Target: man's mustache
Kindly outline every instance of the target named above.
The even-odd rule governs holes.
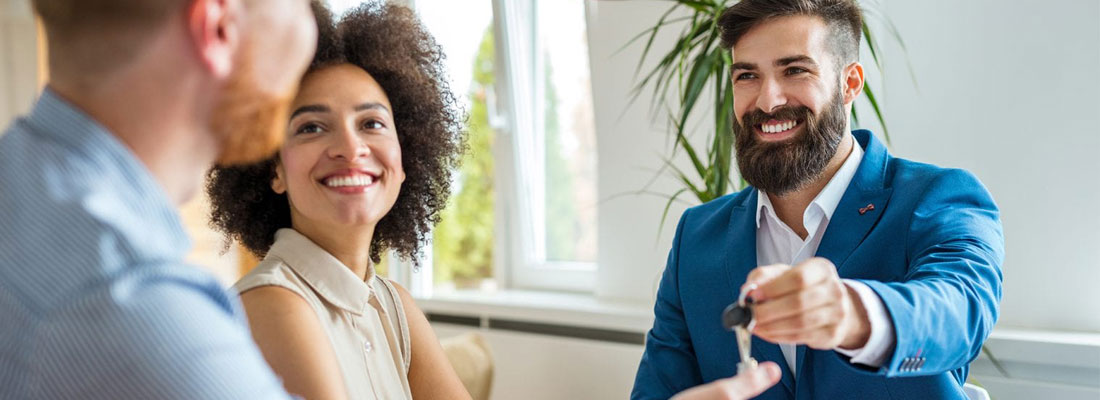
[[[743,126],[748,127],[754,127],[773,119],[778,120],[794,120],[801,122],[806,120],[813,115],[812,111],[806,106],[784,106],[770,113],[757,109],[744,113],[741,118]]]

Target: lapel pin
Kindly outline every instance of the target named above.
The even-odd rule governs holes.
[[[858,210],[860,215],[863,215],[870,211],[876,210],[874,204],[869,204],[865,207],[861,208]]]

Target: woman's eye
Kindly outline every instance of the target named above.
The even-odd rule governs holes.
[[[755,74],[751,73],[741,73],[736,76],[735,80],[741,81],[739,80],[753,79],[756,77]]]
[[[304,134],[319,133],[323,130],[321,126],[315,123],[308,123],[299,127],[295,132],[295,134]]]
[[[363,129],[371,130],[376,129],[384,129],[385,125],[381,122],[377,120],[367,120],[362,123]]]

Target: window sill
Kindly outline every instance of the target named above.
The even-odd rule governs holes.
[[[437,293],[427,297],[416,297],[417,304],[426,313],[443,314],[479,318],[483,320],[488,318],[513,320],[580,327],[644,333],[652,326],[653,316],[652,303],[645,302],[605,299],[589,294],[523,290],[502,290],[494,292],[472,291],[458,291],[447,293]]]
[[[1067,367],[1090,369],[1100,373],[1100,333],[1085,333],[1003,327],[996,327],[990,335],[985,344],[987,349],[1002,363],[1024,363],[1036,365],[1055,365]],[[1100,380],[1094,383],[1100,387]]]

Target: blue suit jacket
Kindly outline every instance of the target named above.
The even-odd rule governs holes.
[[[797,346],[798,378],[794,379],[778,345],[753,337],[753,358],[774,361],[783,369],[782,381],[756,398],[762,399],[966,399],[961,389],[967,375],[969,362],[975,358],[996,321],[1001,292],[1004,245],[999,213],[989,193],[974,176],[962,170],[946,169],[892,157],[870,131],[860,130],[852,132],[866,154],[828,225],[816,255],[833,261],[841,277],[863,281],[881,297],[895,326],[896,342],[890,357],[880,369],[860,366],[839,353]],[[733,334],[720,325],[720,314],[735,298],[748,273],[757,266],[755,210],[758,192],[752,187],[687,210],[681,218],[657,295],[654,326],[647,335],[646,347],[636,378],[631,399],[665,399],[689,387],[735,375],[739,357]],[[873,203],[874,209],[861,215],[858,210]]]

